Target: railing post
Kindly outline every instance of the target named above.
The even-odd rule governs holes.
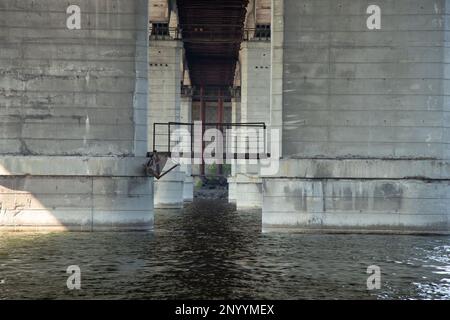
[[[154,123],[153,126],[153,150],[156,154],[157,151],[156,146],[156,123]]]
[[[170,153],[171,147],[170,149],[171,141],[171,124],[169,121],[168,126],[168,141],[167,152],[169,152],[169,155]]]

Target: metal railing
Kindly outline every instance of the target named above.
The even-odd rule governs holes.
[[[231,159],[265,159],[271,156],[267,152],[266,134],[267,128],[266,123],[184,123],[171,122],[167,123],[154,123],[153,128],[153,153],[166,154],[170,157],[175,150],[178,157],[188,159],[200,158],[203,159],[203,152],[210,144],[215,143],[217,147],[218,154],[211,155],[216,158]],[[213,141],[204,141],[205,134]],[[222,139],[215,138],[219,133]],[[208,131],[211,129],[215,129],[215,131]]]
[[[204,27],[200,26],[193,26],[183,29],[180,27],[170,27],[165,24],[151,24],[149,28],[149,36],[150,40],[179,40],[186,39],[186,41],[203,41],[223,43],[250,41],[271,41],[271,32],[270,28],[246,28],[242,30],[239,28],[223,26],[209,26]]]

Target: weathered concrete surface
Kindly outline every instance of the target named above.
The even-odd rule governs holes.
[[[264,198],[263,223],[267,229],[281,227],[285,229],[372,232],[431,232],[446,233],[450,231],[448,204],[449,187],[448,162],[449,157],[447,120],[448,116],[447,50],[445,46],[448,31],[446,15],[449,3],[443,0],[430,1],[418,0],[377,1],[382,11],[382,31],[369,31],[366,26],[368,2],[364,1],[302,0],[274,0],[273,59],[272,98],[272,126],[282,129],[282,161],[279,175],[264,178],[263,187]]]
[[[181,167],[181,171],[185,173],[184,183],[183,188],[183,198],[184,202],[192,202],[194,199],[194,180],[192,175],[193,169],[193,165],[189,164],[183,164]],[[181,98],[181,123],[192,123],[192,95],[183,95]]]
[[[175,40],[157,40],[151,39],[149,45],[149,95],[148,99],[149,143],[150,150],[167,151],[168,147],[168,137],[167,128],[160,128],[161,132],[157,131],[158,137],[156,146],[152,146],[153,130],[153,123],[181,122],[181,95],[182,65],[183,45],[181,41]],[[183,195],[185,174],[178,167],[174,171],[155,182],[155,189],[154,202],[155,208],[183,208]],[[165,169],[170,169],[169,164]]]
[[[185,178],[183,188],[183,198],[184,202],[193,202],[194,200],[194,179],[192,176],[186,175]]]
[[[68,4],[57,0],[27,1],[5,0],[0,3],[0,208],[0,229],[21,228],[84,230],[151,229],[153,218],[152,181],[144,176],[142,168],[147,147],[147,98],[148,92],[147,53],[148,47],[147,24],[147,1],[80,0],[76,3],[81,9],[81,30],[68,30],[66,26]]]
[[[181,122],[181,90],[180,85],[182,77],[181,62],[183,51],[183,46],[181,41],[171,40],[151,40],[150,42],[149,55],[150,66],[149,71],[149,102],[148,106],[149,122],[149,145],[153,150],[155,146],[150,146],[153,133],[153,123]],[[175,170],[161,179],[155,182],[155,189],[154,202],[155,208],[183,208],[183,203],[184,183],[185,175],[178,167]],[[167,132],[156,132],[164,136],[158,136],[156,150],[161,151],[167,151],[168,146],[167,137]],[[166,168],[170,169],[170,163]]]
[[[236,109],[236,118],[239,117],[242,123],[251,123],[260,122],[268,124],[270,120],[271,49],[270,41],[262,41],[255,40],[242,42],[240,55],[241,87],[240,114]],[[237,185],[231,187],[231,190],[236,189],[236,195],[235,200],[238,209],[253,208],[262,208],[262,194],[261,181],[258,177],[259,169],[259,164],[239,164],[235,166],[235,174],[236,178],[233,182]],[[253,144],[247,152],[258,152],[257,146]]]
[[[228,185],[228,199],[229,203],[236,204],[236,175],[238,171],[238,166],[236,161],[232,161],[231,166],[231,176],[227,179]],[[232,105],[231,116],[231,123],[241,123],[241,102],[240,95],[232,98],[231,105]],[[240,79],[240,74],[239,77]]]
[[[279,165],[279,170],[276,178],[322,179],[330,178],[335,179],[392,179],[396,180],[403,179],[409,180],[414,179],[427,181],[440,180],[450,180],[450,161],[444,160],[423,160],[415,159],[407,160],[401,159],[397,160],[365,159],[281,159]],[[271,176],[262,176],[265,178],[271,178]]]
[[[270,120],[270,95],[271,45],[269,41],[261,41],[255,40],[253,41],[244,41],[241,45],[240,59],[241,73],[241,108],[240,117],[242,122],[261,122],[268,123]]]
[[[185,173],[179,170],[175,170],[162,178],[162,179],[155,183],[155,198],[154,202],[155,208],[162,209],[178,209],[183,208],[184,200],[184,189]]]
[[[252,175],[238,174],[235,179],[235,192],[236,206],[238,210],[255,209],[262,208],[263,200],[263,196],[262,179],[256,175]]]
[[[149,210],[152,205],[152,182],[146,177],[59,176],[12,176],[0,176],[0,230],[31,231],[63,230],[72,231],[101,231],[124,230],[151,230],[153,223],[153,216]]]
[[[382,11],[382,30],[369,31],[366,26],[367,1],[337,1],[331,0],[310,1],[285,0],[284,21],[283,126],[283,156],[310,158],[419,158],[448,159],[448,131],[445,124],[448,119],[448,106],[445,101],[449,88],[447,81],[446,18],[446,1],[441,0],[431,1],[415,0],[381,1],[377,2]]]
[[[264,229],[269,230],[280,228],[296,228],[300,231],[316,230],[331,231],[357,231],[415,233],[449,233],[450,184],[448,181],[430,182],[415,180],[372,180],[320,179],[316,180],[300,179],[266,179],[264,183]]]
[[[236,204],[236,200],[237,196],[236,193],[237,191],[236,178],[233,174],[232,176],[228,177],[227,181],[228,183],[228,202],[231,203]]]

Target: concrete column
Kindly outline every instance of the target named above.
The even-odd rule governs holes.
[[[188,165],[184,164],[181,168],[181,171],[185,173],[184,183],[183,190],[183,198],[184,202],[192,202],[194,198],[194,180],[192,174],[192,165]],[[181,122],[186,123],[192,123],[192,94],[187,93],[181,96]]]
[[[173,40],[155,40],[151,39],[149,49],[149,112],[149,150],[155,150],[161,152],[168,152],[168,135],[167,128],[160,127],[161,132],[157,132],[156,145],[152,147],[153,131],[153,123],[181,122],[181,83],[182,75],[181,62],[183,51],[183,45],[181,41]],[[155,181],[155,189],[154,202],[155,208],[183,208],[183,194],[185,175],[178,167],[170,173],[159,180]],[[170,160],[165,169],[169,169],[173,164]]]
[[[366,24],[368,4],[363,1],[349,1],[338,9],[333,0],[323,1],[317,6],[306,0],[274,0],[273,46],[274,62],[272,76],[272,124],[282,130],[282,158],[278,174],[263,177],[263,224],[265,230],[280,230],[344,232],[419,233],[450,233],[450,183],[448,149],[449,138],[446,123],[446,99],[448,95],[445,40],[448,32],[446,26],[447,1],[413,3],[406,0],[379,3],[382,13],[381,31],[368,29]]]
[[[271,45],[269,41],[256,41],[247,41],[242,43],[240,56],[241,76],[241,113],[240,115],[242,123],[255,122],[263,122],[267,124],[270,122],[270,95],[271,73]],[[262,181],[259,176],[259,166],[257,161],[244,165],[238,165],[236,168],[236,202],[238,209],[257,208],[262,208]]]
[[[19,0],[3,2],[0,12],[2,38],[0,60],[0,230],[66,230],[85,231],[108,230],[150,230],[153,226],[153,182],[143,172],[147,147],[147,53],[148,43],[147,20],[147,1],[140,0],[116,5],[112,2],[81,1],[81,30],[67,30],[66,25],[68,3],[50,0],[33,1]]]
[[[228,179],[228,201],[231,203],[236,203],[236,175],[238,170],[237,165],[236,163],[232,163],[231,168],[231,175]],[[235,96],[231,98],[232,110],[232,123],[240,123],[241,121],[241,103],[240,92],[239,94],[235,94]]]

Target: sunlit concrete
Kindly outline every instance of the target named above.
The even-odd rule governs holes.
[[[145,176],[143,167],[147,150],[148,40],[147,1],[139,0],[115,5],[111,2],[81,0],[76,3],[82,8],[81,30],[69,30],[66,26],[68,4],[59,1],[47,0],[36,2],[23,0],[15,1],[2,1],[0,13],[2,36],[0,61],[0,229],[65,230],[89,231],[102,230],[150,230],[153,226],[153,180]]]

